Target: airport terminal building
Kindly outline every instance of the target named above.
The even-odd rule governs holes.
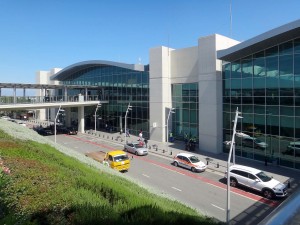
[[[173,49],[161,46],[149,50],[149,65],[138,65],[98,60],[79,62],[61,70],[41,71],[37,73],[37,83],[55,83],[73,85],[92,85],[100,88],[92,90],[72,90],[71,94],[79,94],[96,95],[109,102],[102,105],[97,114],[97,128],[102,129],[109,126],[111,130],[116,132],[123,128],[125,123],[125,113],[129,103],[133,107],[127,118],[127,126],[132,134],[137,134],[142,129],[146,138],[159,141],[166,141],[167,133],[166,124],[175,139],[182,140],[187,136],[196,140],[198,145],[197,151],[205,151],[213,153],[228,152],[228,146],[222,143],[231,140],[233,121],[237,107],[243,118],[238,121],[237,131],[244,135],[236,138],[236,155],[256,160],[273,162],[286,167],[300,169],[300,69],[300,19],[293,22],[274,29],[241,43],[235,40],[216,34],[199,38],[198,45],[189,48],[179,49]],[[86,107],[85,111],[86,129],[93,123],[95,109]],[[70,109],[69,115],[76,115],[76,109]],[[63,95],[63,90],[50,94],[57,95]]]

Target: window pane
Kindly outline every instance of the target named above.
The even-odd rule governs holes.
[[[233,62],[231,65],[232,68],[230,69],[232,70],[231,74],[231,78],[240,78],[241,76],[241,67],[239,61],[237,62]]]
[[[288,54],[292,54],[293,52],[293,42],[291,41],[289,42],[284,43],[280,45],[279,46],[279,54],[281,55]]]
[[[273,56],[271,57],[267,57],[266,60],[266,72],[268,77],[273,77],[278,76],[278,58],[277,56]]]
[[[284,56],[280,56],[279,61],[279,67],[280,75],[291,75],[293,72],[293,56],[291,55],[282,55]]]

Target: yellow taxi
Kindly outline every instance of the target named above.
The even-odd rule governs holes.
[[[113,151],[107,152],[104,159],[104,162],[108,164],[110,167],[119,171],[128,171],[130,167],[130,161],[128,157],[127,153],[121,150],[115,150]]]

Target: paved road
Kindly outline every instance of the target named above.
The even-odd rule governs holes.
[[[192,173],[191,171],[173,166],[171,158],[151,153],[147,156],[137,156],[131,155],[131,169],[123,176],[129,176],[174,198],[194,208],[207,215],[224,222],[226,221],[226,186],[223,180],[224,174],[215,170],[209,169],[202,173]],[[244,190],[236,189],[232,188],[230,217],[232,218],[231,224],[256,224],[272,211],[279,205],[280,201],[272,201],[264,199],[260,195]],[[107,151],[114,149],[122,149],[122,145],[85,134],[80,134],[75,136],[61,135],[57,135],[57,142],[77,151],[83,153],[102,150]],[[53,135],[48,137],[54,140]]]

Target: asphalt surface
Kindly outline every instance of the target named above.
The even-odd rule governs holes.
[[[171,163],[174,156],[180,152],[187,152],[184,150],[184,143],[169,143],[169,147],[164,143],[148,141],[149,155],[137,157],[132,155],[131,168],[126,175],[134,178],[149,186],[153,187],[186,204],[198,210],[204,214],[215,218],[224,222],[226,221],[226,184],[223,178],[227,167],[227,154],[215,155],[203,152],[192,152],[196,155],[203,161],[208,163],[208,169],[203,173],[193,173],[186,169],[174,167]],[[263,198],[257,193],[253,193],[248,190],[231,189],[231,197],[230,212],[231,224],[257,224],[280,204],[282,200],[271,201]],[[75,136],[57,135],[57,142],[83,153],[102,150],[106,151],[117,148],[122,149],[124,144],[124,138],[118,133],[110,133],[89,131]],[[237,157],[235,158],[237,163],[262,169],[275,178],[285,183],[290,182],[290,194],[299,187],[299,172],[274,165],[270,165],[266,166],[262,163]],[[127,141],[137,141],[138,137],[132,136],[127,138]],[[49,136],[50,139],[55,137]]]

